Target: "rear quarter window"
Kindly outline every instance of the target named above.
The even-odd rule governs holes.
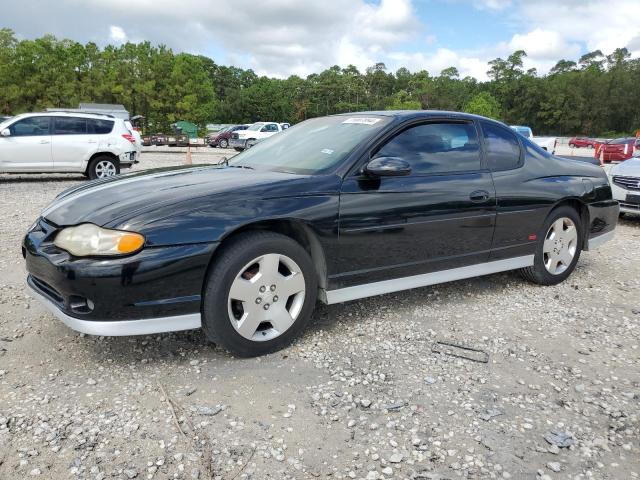
[[[114,122],[110,120],[96,119],[87,119],[87,130],[89,134],[108,134],[112,132],[114,124]]]
[[[489,168],[493,171],[498,171],[511,170],[521,166],[521,151],[519,141],[511,130],[489,123],[481,122],[486,153]]]

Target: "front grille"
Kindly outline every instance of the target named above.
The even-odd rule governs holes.
[[[613,183],[627,190],[640,191],[640,177],[618,176],[613,176]]]

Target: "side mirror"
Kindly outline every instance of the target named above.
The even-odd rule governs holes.
[[[8,137],[11,136],[10,130],[7,128],[8,129],[4,129],[0,132],[0,136],[4,137]]]
[[[409,163],[402,159],[397,157],[379,157],[371,160],[369,162],[364,168],[364,172],[370,175],[382,177],[385,176],[405,176],[411,174],[411,167]]]

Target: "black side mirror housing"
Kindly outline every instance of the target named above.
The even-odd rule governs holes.
[[[398,157],[378,157],[369,161],[369,162],[364,168],[364,173],[373,176],[381,177],[398,176],[408,176],[411,172],[411,167],[408,162]]]

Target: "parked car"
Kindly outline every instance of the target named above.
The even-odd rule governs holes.
[[[188,135],[184,134],[171,134],[166,137],[166,144],[171,147],[185,147],[189,145],[189,139]]]
[[[619,201],[621,213],[633,213],[640,214],[640,151],[637,151],[632,158],[613,166],[609,172],[612,188],[613,198]]]
[[[227,127],[223,129],[215,135],[211,135],[207,144],[212,147],[228,148],[230,139],[231,139],[233,133],[245,130],[249,128],[250,124],[243,124],[239,125],[235,125]]]
[[[31,289],[65,324],[81,332],[98,335],[140,335],[202,327],[208,338],[240,356],[260,355],[280,349],[293,340],[308,324],[317,299],[329,304],[519,268],[526,279],[547,286],[564,281],[574,270],[582,249],[591,250],[613,237],[619,210],[603,168],[588,163],[558,159],[499,122],[463,113],[419,111],[353,113],[310,119],[236,156],[223,166],[178,167],[138,173],[87,187],[74,187],[57,196],[27,232],[22,248]]]
[[[152,145],[158,146],[162,146],[167,145],[168,141],[166,134],[158,133],[156,134],[151,136],[151,141]]]
[[[117,175],[122,168],[128,168],[139,161],[139,148],[136,138],[126,125],[125,121],[109,115],[57,111],[50,112],[22,114],[0,123],[0,173],[25,173],[74,172],[81,173],[93,179]]]
[[[558,141],[557,137],[536,137],[534,136],[531,128],[527,126],[511,126],[510,128],[536,144],[545,150],[553,154],[554,154],[557,147]]]
[[[150,135],[142,135],[141,139],[143,147],[144,146],[151,146],[152,144],[152,136]]]
[[[635,137],[631,137],[627,138],[620,138],[601,143],[597,143],[594,154],[595,158],[601,158],[604,163],[609,163],[615,161],[622,161],[627,160],[633,156],[635,148],[640,145]]]
[[[576,148],[594,148],[598,142],[596,140],[586,137],[573,137],[568,141],[569,147]]]
[[[283,131],[289,127],[288,123],[281,124],[274,122],[258,122],[249,126],[246,130],[233,132],[229,141],[229,145],[237,151],[241,151],[250,148],[260,141]]]

